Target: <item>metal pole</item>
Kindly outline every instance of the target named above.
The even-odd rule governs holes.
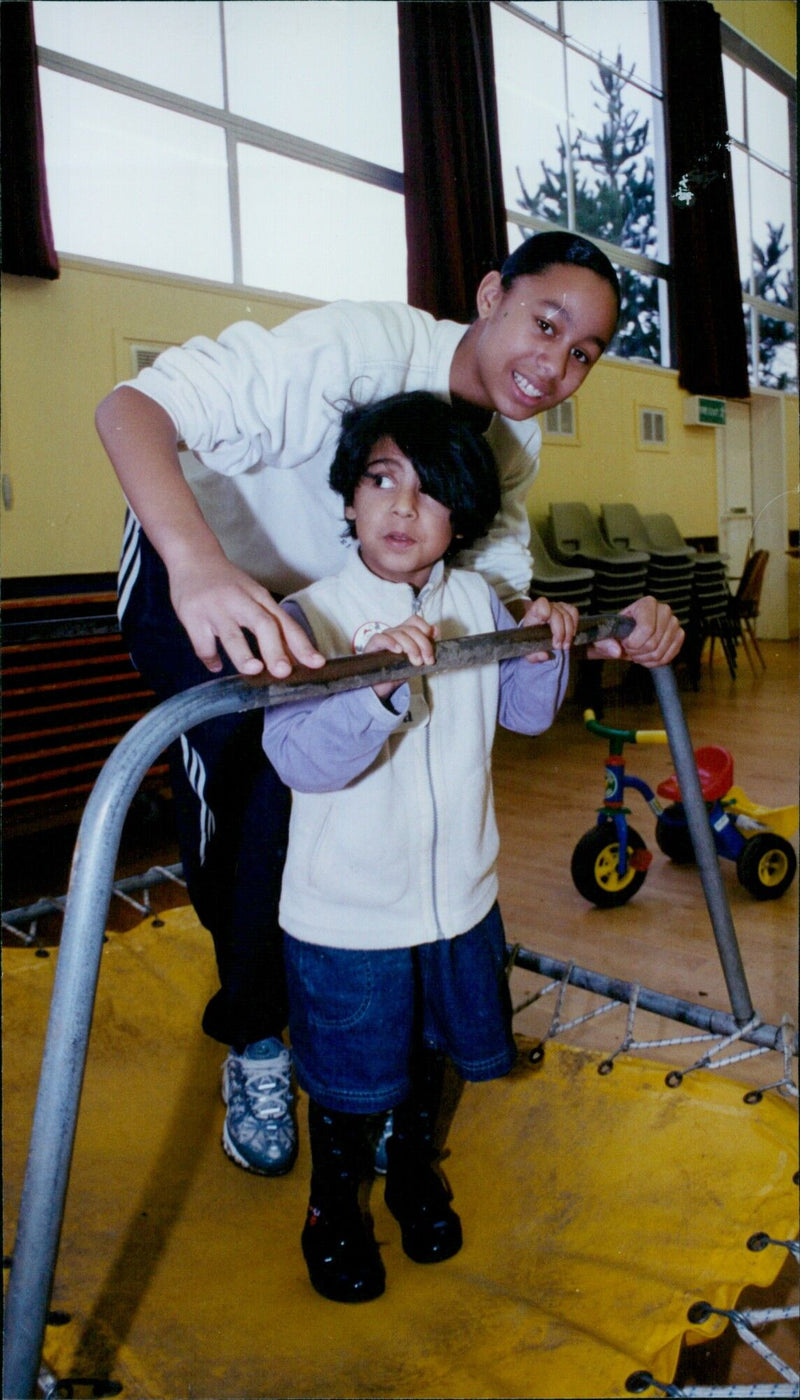
[[[263,704],[257,693],[238,677],[210,682],[158,706],[131,729],[109,757],[88,800],[77,839],[60,944],[5,1309],[3,1395],[10,1400],[23,1400],[35,1396],[38,1368],[62,1222],[101,953],[118,846],[127,809],[151,763],[170,742],[201,719]]]
[[[703,888],[734,1017],[739,1026],[747,1024],[755,1014],[742,961],[713,837],[701,788],[689,732],[678,694],[676,679],[671,667],[666,666],[652,669],[651,673],[662,713]]]
[[[3,1396],[13,1400],[34,1396],[63,1215],[101,953],[117,853],[126,812],[148,768],[169,743],[196,724],[223,714],[290,702],[311,693],[321,695],[439,670],[454,669],[524,653],[534,645],[546,650],[551,639],[549,628],[538,626],[439,643],[434,666],[412,667],[405,657],[382,652],[330,660],[321,672],[298,667],[285,682],[235,677],[213,680],[164,702],[135,724],[109,757],[87,802],[77,839],[65,911],[5,1310]],[[603,615],[583,619],[573,645],[585,645],[602,638],[627,635],[633,626],[631,618]]]

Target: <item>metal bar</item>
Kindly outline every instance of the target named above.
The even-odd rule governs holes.
[[[182,867],[178,864],[170,867],[154,867],[141,874],[124,878],[113,882],[112,893],[123,896],[142,890],[147,890],[170,881],[184,882],[180,879]],[[65,896],[58,897],[42,898],[26,906],[22,906],[3,912],[2,919],[10,924],[21,922],[30,922],[47,915],[63,913]]]
[[[653,668],[651,673],[662,713],[703,888],[734,1017],[739,1026],[747,1024],[755,1014],[742,961],[706,807],[703,797],[690,737],[680,701],[674,673],[670,667]]]
[[[637,1009],[676,1021],[716,1036],[735,1035],[743,1041],[775,1051],[783,1050],[783,1027],[762,1023],[743,1031],[731,1013],[697,1004],[625,981],[544,955],[517,945],[513,950],[515,966],[560,982],[566,980],[569,985],[624,1004],[630,1004],[635,995]],[[797,1035],[793,1043],[793,1054],[797,1054]]]

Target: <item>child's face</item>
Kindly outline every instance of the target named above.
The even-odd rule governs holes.
[[[418,589],[427,582],[433,564],[445,554],[453,538],[449,508],[423,491],[416,471],[391,438],[383,438],[376,443],[369,455],[365,473],[356,487],[353,504],[345,508],[345,517],[354,523],[363,561],[373,574],[390,581],[407,583]]]
[[[617,316],[616,300],[609,284],[593,271],[572,265],[554,265],[540,274],[519,276],[505,292],[497,272],[486,275],[478,291],[478,320],[473,326],[472,391],[463,396],[519,422],[553,407],[575,393],[614,335]]]

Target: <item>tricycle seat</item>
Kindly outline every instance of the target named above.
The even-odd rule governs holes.
[[[698,748],[694,754],[703,797],[705,801],[710,802],[723,797],[732,785],[733,777],[733,755],[722,746],[711,745]],[[677,776],[673,774],[658,785],[657,790],[658,795],[671,801],[681,801],[680,792]]]

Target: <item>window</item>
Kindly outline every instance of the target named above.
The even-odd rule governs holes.
[[[794,83],[780,69],[723,26],[723,70],[730,141],[739,262],[752,384],[783,390],[797,390],[797,339],[795,194],[792,180],[791,153],[794,148]]]
[[[576,405],[574,400],[570,398],[553,408],[546,411],[544,415],[543,432],[548,436],[575,441],[577,438],[575,409]]]
[[[341,296],[406,300],[406,264],[396,7],[381,0],[303,0],[253,4],[248,0],[155,0],[35,0],[34,14],[39,55],[49,197],[58,252],[326,300]]]
[[[668,260],[666,195],[659,172],[664,170],[657,7],[651,0],[609,0],[601,5],[565,0],[561,3],[505,3],[495,0],[492,15],[503,177],[512,249],[532,232],[555,225],[578,230],[604,248],[619,272],[623,296],[620,323],[610,352],[659,364],[669,364],[667,301]]]

